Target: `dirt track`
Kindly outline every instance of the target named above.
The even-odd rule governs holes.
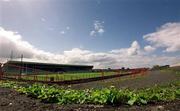
[[[126,77],[122,77],[111,79],[99,81],[86,83],[80,84],[76,84],[72,85],[72,88],[77,89],[95,88],[100,88],[114,86],[117,88],[127,88],[134,89],[148,87],[154,86],[156,84],[161,84],[168,83],[175,80],[180,80],[180,75],[167,72],[153,71],[151,72],[149,72],[143,75],[139,75],[135,77],[130,76]]]

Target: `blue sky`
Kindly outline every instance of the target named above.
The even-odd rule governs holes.
[[[179,28],[180,16],[180,0],[0,0],[0,25],[4,30],[16,32],[22,36],[22,41],[26,41],[30,44],[37,49],[43,50],[45,52],[49,52],[57,54],[61,53],[61,55],[65,51],[69,51],[75,48],[79,49],[82,51],[87,50],[93,52],[93,54],[102,53],[107,53],[113,50],[118,50],[131,47],[132,44],[135,40],[141,48],[141,53],[146,53],[142,51],[145,46],[149,45],[156,49],[153,53],[149,54],[148,52],[148,56],[172,56],[178,58],[180,48],[178,43],[174,46],[170,46],[168,42],[161,44],[162,45],[156,44],[166,40],[158,41],[148,40],[142,37],[151,33],[157,32],[159,28],[168,23],[175,23],[175,29]],[[169,47],[174,48],[169,50],[171,51],[163,52]],[[179,36],[175,36],[174,38],[179,38]],[[171,25],[166,27],[171,27]]]

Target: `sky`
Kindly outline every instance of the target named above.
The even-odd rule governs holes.
[[[25,59],[33,61],[58,63],[61,64],[77,64],[94,65],[95,68],[106,68],[137,67],[151,67],[156,64],[161,65],[171,64],[171,65],[180,63],[180,0],[0,0],[0,61],[3,62],[8,59],[13,52],[13,59],[19,59],[21,54],[23,54]]]

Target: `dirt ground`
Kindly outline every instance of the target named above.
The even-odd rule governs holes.
[[[140,74],[135,77],[133,76],[129,76],[116,78],[104,80],[92,82],[86,83],[77,84],[71,85],[71,88],[78,89],[95,88],[102,88],[106,87],[115,86],[117,88],[125,88],[136,89],[141,88],[154,86],[156,84],[163,84],[168,83],[175,80],[180,80],[180,74],[175,74],[167,72],[154,71],[150,71],[144,74]]]
[[[114,106],[91,105],[64,105],[52,104],[44,103],[39,100],[29,97],[28,98],[25,94],[21,94],[12,89],[4,88],[0,88],[0,111],[180,111],[180,100],[173,101],[169,102],[165,102],[165,103],[161,102],[153,104],[149,104],[144,106],[128,106],[124,105]],[[154,72],[147,72],[149,73],[143,76],[133,77],[130,77],[132,76],[127,77],[112,79],[101,81],[92,82],[80,84],[75,84],[70,87],[77,89],[94,88],[98,88],[107,87],[112,85],[118,88],[133,88],[131,89],[137,88],[150,87],[155,85],[156,84],[163,84],[176,80],[180,80],[180,76],[176,74],[173,74],[166,72],[152,71]]]

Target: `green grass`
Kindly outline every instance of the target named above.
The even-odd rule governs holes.
[[[47,77],[48,79],[49,77],[49,79],[53,77],[55,81],[58,80],[72,80],[81,79],[88,78],[99,77],[103,76],[101,73],[66,73],[64,74],[54,74],[44,75],[40,75],[36,76],[38,77],[38,80],[42,80]],[[116,74],[113,72],[108,72],[104,73],[104,77],[105,76]]]
[[[54,81],[58,81],[73,80],[81,79],[90,78],[99,77],[113,75],[117,74],[117,72],[104,72],[104,74],[103,74],[100,72],[91,72],[87,73],[71,73],[55,74],[48,74],[34,75],[36,76],[32,75],[33,76],[29,75],[24,75],[20,77],[23,79],[29,80],[33,80],[36,79],[34,80],[46,81],[50,81],[51,77],[52,79],[53,77]]]

